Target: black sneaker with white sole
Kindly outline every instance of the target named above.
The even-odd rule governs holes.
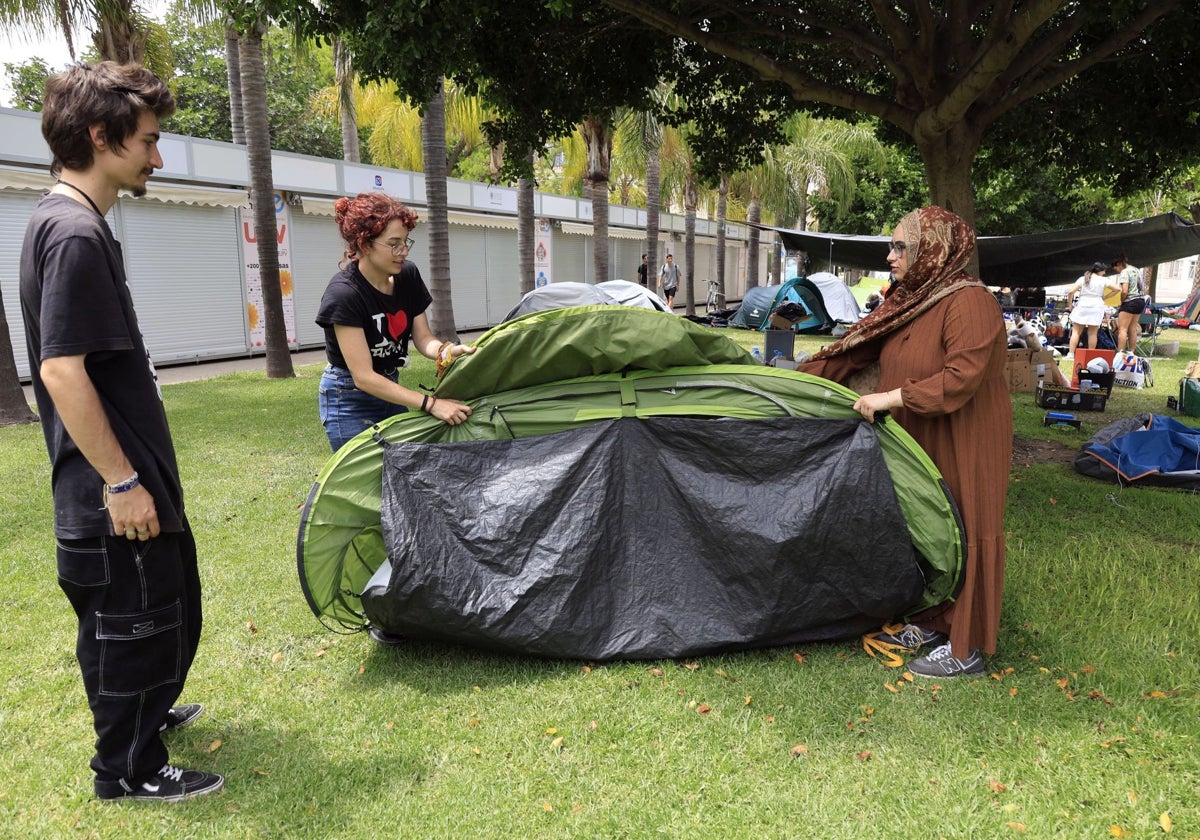
[[[368,636],[379,645],[394,647],[405,643],[406,639],[403,635],[390,633],[372,625],[367,628]]]
[[[139,785],[132,785],[124,779],[113,781],[95,779],[95,793],[100,800],[109,801],[123,799],[169,802],[177,802],[218,791],[223,787],[224,781],[222,776],[197,770],[178,768],[168,764],[163,766],[154,776]]]
[[[159,728],[160,733],[170,732],[186,726],[196,720],[204,711],[203,705],[198,703],[191,703],[173,707],[168,712],[166,718]]]
[[[928,678],[947,678],[980,676],[985,673],[985,666],[979,649],[972,650],[966,659],[958,659],[953,656],[950,643],[946,643],[936,648],[926,655],[908,662],[906,666],[907,670],[917,676]]]

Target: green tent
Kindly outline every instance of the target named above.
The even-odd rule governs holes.
[[[859,633],[863,599],[895,613],[911,613],[954,597],[958,584],[963,551],[955,507],[933,463],[894,420],[867,425],[851,407],[856,395],[827,380],[756,364],[751,356],[723,335],[669,314],[625,307],[590,306],[538,312],[498,326],[478,339],[476,354],[458,359],[437,385],[437,395],[462,399],[474,409],[469,422],[452,427],[421,413],[401,414],[358,436],[333,456],[317,477],[302,514],[297,550],[301,586],[316,616],[353,629],[371,623],[391,631],[539,654],[607,658],[678,655]],[[837,527],[838,552],[810,577],[835,566],[843,581],[863,562],[872,591],[845,608],[853,616],[821,619],[822,627],[799,627],[795,616],[778,632],[767,621],[727,639],[719,634],[700,643],[630,644],[631,628],[578,639],[571,637],[583,615],[620,613],[611,601],[646,583],[606,593],[604,610],[579,607],[581,583],[538,622],[540,637],[493,638],[494,626],[446,631],[459,617],[432,613],[422,599],[395,595],[410,554],[421,554],[422,570],[443,562],[442,574],[479,575],[481,545],[431,546],[438,523],[419,519],[428,507],[456,528],[465,520],[487,519],[473,480],[439,481],[438,475],[478,476],[482,487],[490,470],[507,490],[499,506],[539,481],[543,466],[569,451],[593,452],[609,429],[608,440],[641,467],[657,462],[663,449],[700,449],[721,442],[691,464],[704,478],[659,474],[658,483],[682,488],[671,497],[713,487],[716,498],[683,500],[668,518],[680,523],[704,505],[704,517],[687,524],[689,533],[728,516],[713,543],[734,529],[743,535],[734,547],[723,546],[711,562],[722,565],[708,590],[739,588],[738,579],[794,573],[777,565],[756,571],[754,558],[737,556],[746,536],[775,531],[774,510],[738,511],[739,493],[761,491],[766,499],[819,493],[808,516]],[[809,475],[785,462],[806,442],[835,427],[861,443],[865,435],[884,466],[883,479],[866,479],[835,466]],[[580,511],[539,524],[541,507],[582,489],[572,476],[481,543],[500,544],[497,564],[508,564],[511,553],[534,553],[559,535],[524,533],[531,521],[553,530],[574,528]],[[629,540],[645,538],[630,514],[593,498],[584,505],[592,532],[610,531],[627,541],[602,547],[597,555],[621,566],[611,552],[631,552]],[[388,543],[417,525],[386,519],[385,460],[408,482],[423,469],[441,470],[418,478],[421,494],[399,500],[392,516],[421,522],[414,549]],[[897,604],[887,598],[892,570],[874,564],[899,529],[899,545],[915,557],[918,585]],[[862,493],[870,515],[893,499],[903,517],[890,535],[866,534],[861,520],[852,520],[846,497],[822,507],[823,494]],[[652,533],[655,555],[628,573],[691,563]],[[516,575],[498,581],[469,578],[446,583],[452,593],[510,591]],[[725,476],[746,472],[742,462],[721,459],[742,440],[755,441],[739,456],[756,471],[724,497]],[[628,483],[595,491],[604,494],[642,492],[640,505],[658,505],[655,488],[632,488]],[[802,580],[794,586],[827,605],[840,596]],[[666,612],[682,615],[702,601],[709,610],[717,601],[692,598]],[[550,564],[557,578],[573,558],[567,549]],[[787,535],[784,562],[804,535]],[[761,486],[756,477],[769,471],[777,485]],[[537,613],[524,603],[511,607],[519,614]],[[466,496],[474,508],[450,511]],[[773,446],[766,465],[753,457]],[[561,630],[561,612],[573,617],[566,631]],[[689,627],[705,623],[698,614]]]

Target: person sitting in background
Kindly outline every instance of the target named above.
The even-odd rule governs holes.
[[[939,207],[926,207],[905,216],[895,228],[888,260],[896,279],[883,304],[799,367],[801,371],[858,387],[862,394],[853,406],[868,422],[874,422],[877,412],[888,412],[921,446],[941,472],[958,507],[966,540],[962,588],[955,600],[927,610],[880,639],[911,650],[930,649],[929,653],[907,663],[910,672],[920,677],[943,678],[980,675],[985,669],[982,654],[996,651],[1005,564],[1004,514],[1012,450],[1013,420],[1008,384],[1004,374],[1007,354],[1004,322],[998,303],[981,281],[964,272],[975,251],[975,233],[964,220]],[[877,383],[868,381],[877,370]]]
[[[1066,359],[1072,360],[1085,328],[1088,334],[1088,348],[1096,349],[1099,336],[1099,330],[1107,311],[1104,296],[1105,291],[1118,289],[1116,284],[1105,282],[1107,267],[1103,262],[1096,262],[1066,291],[1067,312],[1071,314],[1071,323],[1072,329]]]

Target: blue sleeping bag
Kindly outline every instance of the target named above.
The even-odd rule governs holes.
[[[1150,485],[1189,489],[1200,489],[1200,430],[1169,417],[1147,413],[1115,422],[1098,431],[1083,447],[1074,462],[1075,470],[1082,474],[1123,484]]]

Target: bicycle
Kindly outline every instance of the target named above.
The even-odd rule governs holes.
[[[708,289],[706,304],[706,313],[710,314],[721,309],[725,309],[725,294],[721,292],[718,284],[715,280],[707,279]]]

